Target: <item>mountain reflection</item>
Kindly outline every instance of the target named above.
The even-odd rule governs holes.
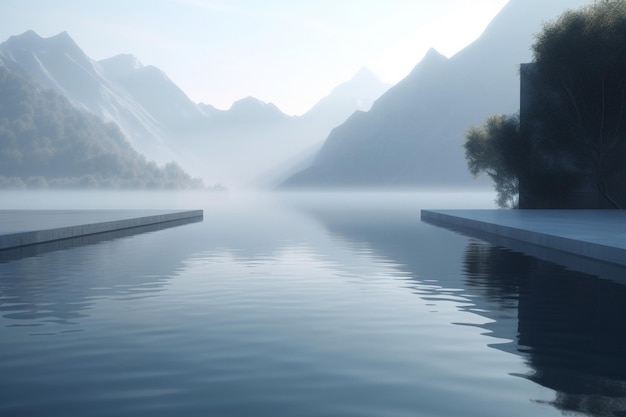
[[[579,272],[569,271],[558,265],[475,241],[468,244],[465,256],[465,268],[467,284],[479,291],[484,297],[506,308],[516,299],[518,310],[518,350],[526,357],[533,372],[526,377],[558,392],[554,405],[564,411],[584,412],[592,416],[626,416],[626,286]]]
[[[106,298],[119,299],[143,298],[163,290],[168,280],[182,264],[189,249],[183,240],[174,245],[167,245],[168,251],[159,250],[165,241],[179,235],[165,236],[153,233],[200,221],[196,219],[185,219],[178,221],[163,223],[13,249],[0,251],[0,315],[6,320],[8,327],[46,328],[46,333],[35,334],[51,334],[49,325],[53,324],[70,326],[62,331],[80,331],[80,320],[90,316],[89,311],[94,308],[98,300]],[[142,274],[135,273],[141,264]]]

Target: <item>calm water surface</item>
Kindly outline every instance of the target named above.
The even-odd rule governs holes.
[[[82,245],[71,241],[20,254],[0,253],[0,416],[9,416],[453,416],[626,416],[626,287],[614,281],[575,271],[419,221],[419,208],[492,207],[492,194],[339,194],[295,196],[233,195],[125,195],[122,199],[92,194],[73,207],[205,208],[204,221],[134,234],[106,236]],[[4,208],[58,208],[70,204],[68,199],[23,194],[3,201]]]

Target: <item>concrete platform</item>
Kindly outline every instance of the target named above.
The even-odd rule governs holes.
[[[622,267],[626,266],[626,211],[614,210],[422,210],[421,215],[422,221],[454,229],[491,235],[537,247],[542,247],[578,257],[583,257],[598,261],[612,263]]]
[[[202,218],[203,210],[182,211],[176,210],[0,210],[0,250],[25,246],[104,233],[145,226],[196,218]]]

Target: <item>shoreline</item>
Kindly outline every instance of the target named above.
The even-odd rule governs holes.
[[[472,235],[476,235],[506,246],[534,255],[546,250],[554,251],[556,255],[560,254],[563,259],[569,258],[568,263],[589,260],[616,265],[621,268],[626,267],[626,212],[617,210],[421,210],[421,220],[427,223],[448,228]]]
[[[0,210],[0,250],[11,249],[27,246],[111,232],[196,218],[199,219],[203,218],[203,210],[189,210],[185,211],[177,210]]]

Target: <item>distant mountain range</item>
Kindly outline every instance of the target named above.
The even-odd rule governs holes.
[[[462,146],[465,130],[471,125],[481,124],[488,115],[495,113],[513,113],[519,109],[519,64],[531,60],[530,50],[534,34],[540,31],[542,22],[556,17],[567,9],[589,4],[589,0],[510,0],[478,39],[450,59],[431,49],[410,74],[376,101],[369,112],[356,112],[346,122],[334,129],[308,167],[290,177],[281,186],[285,188],[322,188],[470,186],[486,183],[474,181],[467,170]]]
[[[289,116],[283,113],[273,104],[250,97],[235,102],[229,110],[219,110],[209,105],[199,104],[209,119],[199,135],[186,137],[183,159],[193,173],[200,172],[204,178],[223,179],[239,185],[268,186],[276,185],[290,174],[299,161],[315,155],[333,128],[342,123],[356,111],[369,109],[376,98],[380,97],[391,86],[383,83],[367,69],[362,69],[350,80],[338,86],[309,111],[301,116]]]
[[[462,146],[465,131],[471,124],[480,124],[491,113],[513,113],[519,109],[519,63],[530,61],[530,46],[543,21],[557,16],[566,9],[587,4],[590,0],[510,0],[477,41],[449,59],[431,49],[406,78],[391,88],[365,68],[350,80],[336,88],[304,115],[296,117],[284,114],[273,104],[250,97],[235,102],[229,110],[220,110],[208,104],[195,103],[158,68],[143,65],[134,56],[126,54],[99,61],[89,58],[65,31],[50,38],[42,38],[32,31],[10,38],[0,45],[0,67],[23,80],[40,94],[49,89],[64,97],[73,105],[119,127],[120,133],[136,151],[159,164],[175,161],[194,177],[203,177],[205,184],[272,186],[280,184],[285,188],[392,188],[488,185],[488,180],[474,181],[467,170]]]
[[[257,184],[277,181],[286,175],[277,166],[289,166],[304,154],[317,151],[333,127],[343,122],[356,110],[367,110],[373,102],[389,88],[367,70],[360,71],[354,79],[338,87],[306,114],[299,117],[291,117],[284,114],[275,106],[250,97],[237,101],[228,111],[219,110],[209,105],[195,103],[158,68],[143,65],[134,56],[125,54],[99,61],[89,58],[66,32],[44,39],[32,30],[0,44],[0,64],[16,74],[64,96],[74,105],[107,121],[116,123],[135,149],[149,159],[161,163],[176,161],[195,176],[201,176],[207,184],[221,183],[230,186],[244,185],[257,180]],[[267,179],[259,182],[260,176]]]

